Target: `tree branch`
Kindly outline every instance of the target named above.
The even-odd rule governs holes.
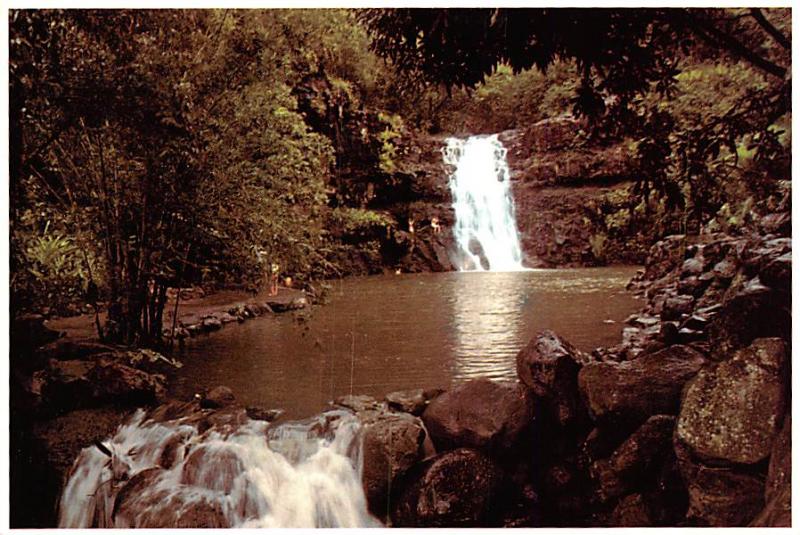
[[[784,35],[771,23],[767,19],[759,8],[751,8],[750,12],[753,17],[770,36],[780,45],[785,49],[790,50],[791,48],[791,41]]]
[[[685,20],[689,28],[693,30],[696,34],[704,40],[715,46],[721,46],[738,57],[747,61],[756,67],[767,73],[780,78],[784,78],[786,73],[786,68],[776,64],[760,56],[745,46],[731,35],[722,31],[688,11],[684,11]]]

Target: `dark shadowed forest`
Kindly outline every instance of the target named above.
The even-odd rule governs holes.
[[[428,527],[791,526],[791,8],[496,8],[420,9],[9,10],[10,492],[10,527]]]

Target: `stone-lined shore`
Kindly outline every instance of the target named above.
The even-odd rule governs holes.
[[[517,356],[518,381],[505,383],[477,379],[447,390],[396,392],[381,400],[351,395],[331,403],[357,413],[363,424],[364,456],[363,484],[371,513],[392,526],[786,526],[790,524],[791,470],[791,244],[788,212],[765,217],[753,234],[737,236],[713,234],[692,238],[674,235],[654,245],[643,270],[630,285],[648,299],[642,311],[630,317],[620,345],[584,354],[554,332],[541,332]],[[79,449],[110,434],[132,407],[164,402],[158,362],[143,352],[94,352],[88,360],[48,358],[48,366],[78,366],[74,362],[92,362],[81,380],[69,380],[71,369],[48,372],[62,388],[88,388],[87,404],[54,418],[36,421],[31,430],[11,440],[23,449],[12,467],[12,502],[25,503],[25,461],[53,487],[37,494],[54,505],[64,475]],[[181,411],[197,411],[208,426],[246,418],[272,419],[276,412],[238,405],[232,392],[222,386],[199,400],[181,403]],[[75,397],[46,387],[39,410]],[[18,525],[31,525],[32,510],[16,510]],[[38,524],[53,526],[52,515]]]

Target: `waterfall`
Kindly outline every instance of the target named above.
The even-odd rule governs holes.
[[[473,136],[466,139],[448,138],[443,151],[445,164],[454,169],[449,181],[455,212],[454,234],[458,245],[457,264],[461,271],[518,271],[526,269],[522,266],[522,254],[516,225],[508,165],[506,159],[506,150],[496,135],[488,136]]]
[[[130,421],[120,427],[112,438],[101,445],[106,451],[94,446],[84,449],[74,463],[59,503],[59,528],[112,527],[124,528],[139,527],[375,527],[381,524],[369,515],[361,481],[361,445],[359,420],[349,411],[332,410],[312,419],[273,426],[264,422],[249,420],[212,426],[204,431],[196,415],[162,422],[146,419],[144,411],[138,411]]]

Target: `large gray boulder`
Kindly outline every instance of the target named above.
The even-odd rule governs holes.
[[[581,366],[590,361],[590,357],[576,349],[567,341],[551,331],[547,330],[534,337],[517,355],[516,360],[518,378],[538,397],[541,398],[553,420],[563,427],[585,416],[585,409],[580,399],[577,377]]]
[[[391,519],[394,526],[403,527],[485,527],[490,522],[498,503],[498,496],[503,478],[502,471],[489,457],[475,450],[463,448],[441,454],[414,468],[400,484],[392,505]]]
[[[739,350],[728,360],[700,371],[687,386],[677,424],[676,436],[693,451],[695,455],[702,459],[722,460],[733,463],[753,464],[766,459],[770,454],[773,440],[781,425],[786,404],[785,387],[783,376],[786,363],[786,350],[784,342],[778,338],[756,339],[749,347]]]
[[[701,353],[684,345],[673,345],[664,349],[643,356],[631,361],[618,362],[597,362],[588,364],[581,369],[578,376],[579,387],[592,417],[596,420],[619,420],[644,422],[649,416],[657,414],[677,414],[679,408],[680,394],[685,383],[697,373],[706,361]]]
[[[423,413],[422,418],[438,451],[466,447],[479,449],[500,455],[512,452],[517,442],[530,427],[534,418],[533,399],[527,388],[517,383],[498,383],[485,378],[479,378],[460,385],[434,399]]]

